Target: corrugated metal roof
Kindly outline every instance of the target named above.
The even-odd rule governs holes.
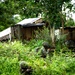
[[[41,23],[33,24],[30,23],[22,25],[24,27],[32,27],[41,26],[45,25],[45,23]]]
[[[11,27],[10,27],[6,29],[1,32],[0,33],[0,38],[5,36],[11,33]]]
[[[41,18],[27,18],[29,19],[25,19],[18,23],[16,24],[25,25],[23,24],[33,23],[40,19]]]

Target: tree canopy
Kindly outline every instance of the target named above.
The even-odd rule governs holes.
[[[20,18],[17,22],[21,20],[25,18],[37,17],[39,15],[37,14],[42,14],[43,18],[47,20],[48,21],[50,26],[54,26],[58,27],[61,26],[62,20],[62,6],[64,3],[68,3],[72,0],[6,0],[2,1],[4,2],[0,1],[0,30],[2,30],[10,26],[15,24],[16,22],[13,16],[17,14],[21,16],[21,19]],[[70,6],[69,7],[70,9]]]

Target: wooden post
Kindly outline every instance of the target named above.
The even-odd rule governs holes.
[[[21,27],[22,26],[18,25],[18,39],[21,40]]]

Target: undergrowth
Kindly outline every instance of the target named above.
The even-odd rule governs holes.
[[[42,58],[36,53],[35,49],[36,47],[40,47],[42,46],[42,42],[44,41],[40,40],[36,41],[37,40],[32,40],[34,41],[26,42],[24,45],[22,42],[18,41],[11,42],[5,43],[0,43],[0,75],[20,75],[19,68],[19,62],[21,61],[25,61],[33,68],[33,72],[32,75],[75,75],[75,58],[73,53],[72,52],[68,52],[62,53],[62,51],[58,52],[60,53],[55,52],[54,51],[53,56],[49,57],[51,56],[47,56],[46,58]],[[62,50],[61,48],[60,50]]]

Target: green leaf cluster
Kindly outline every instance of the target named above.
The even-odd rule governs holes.
[[[62,53],[57,54],[53,53],[53,57],[52,55],[49,59],[48,55],[46,58],[42,58],[36,53],[34,48],[32,48],[32,50],[30,50],[31,48],[31,45],[34,46],[36,43],[38,47],[39,46],[38,44],[39,42],[41,46],[41,40],[38,41],[37,40],[35,44],[33,40],[33,42],[23,44],[19,41],[10,42],[6,43],[0,43],[0,65],[1,63],[0,68],[0,75],[18,75],[20,74],[19,69],[20,71],[19,62],[24,61],[25,61],[31,66],[33,70],[32,75],[74,75],[75,73],[75,62],[74,64],[75,60],[74,53],[70,53],[68,52],[64,53],[60,54]]]
[[[61,19],[62,21],[62,12],[61,14],[62,10],[62,6],[65,2],[69,2],[72,0],[5,0],[2,2],[0,2],[0,30],[2,30],[6,28],[15,24],[16,22],[16,20],[14,21],[13,15],[19,14],[21,17],[21,19],[17,21],[17,22],[25,18],[38,17],[38,14],[42,14],[42,15],[44,18],[45,19],[48,21],[50,26],[54,26],[55,24],[56,28],[57,28],[61,26],[62,22]],[[70,4],[69,7],[72,7]]]

